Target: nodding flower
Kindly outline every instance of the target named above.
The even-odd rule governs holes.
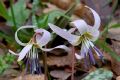
[[[80,46],[81,44],[81,48],[79,53],[74,55],[77,57],[75,58],[79,59],[83,59],[82,58],[86,59],[87,56],[89,56],[89,59],[92,64],[95,64],[96,62],[94,58],[93,52],[95,52],[99,58],[103,60],[103,56],[101,52],[93,43],[93,42],[97,40],[99,36],[99,29],[101,21],[99,15],[98,16],[97,12],[90,8],[86,6],[84,6],[90,9],[94,17],[94,25],[92,26],[88,24],[82,19],[76,20],[70,23],[71,27],[72,26],[74,27],[70,29],[71,30],[65,31],[65,30],[60,28],[57,26],[50,23],[48,24],[49,26],[53,31],[54,32],[58,35],[65,39],[74,46]]]
[[[26,56],[26,68],[31,71],[29,72],[32,74],[39,74],[43,73],[41,72],[41,68],[39,62],[38,53],[38,49],[41,49],[43,51],[51,51],[57,48],[66,49],[64,50],[69,51],[69,48],[63,45],[55,46],[57,47],[46,49],[48,48],[44,48],[44,46],[46,46],[51,39],[51,34],[46,30],[39,28],[41,29],[35,29],[38,27],[34,26],[23,26],[19,28],[18,28],[16,32],[15,33],[15,39],[18,44],[22,46],[24,46],[24,47],[19,54],[17,54],[14,52],[10,50],[8,51],[11,53],[18,56],[18,60],[16,61],[20,61],[23,60]],[[18,37],[18,31],[22,30],[20,29],[25,29],[27,28],[33,28],[35,33],[28,43],[24,43],[20,41],[20,39]]]

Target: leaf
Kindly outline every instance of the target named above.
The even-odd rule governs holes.
[[[0,16],[1,16],[7,20],[9,20],[10,17],[9,16],[6,8],[2,0],[0,0]]]
[[[45,79],[44,74],[40,74],[42,75],[28,75],[20,76],[16,78],[10,80],[45,80],[44,77]]]
[[[112,28],[120,28],[120,24],[118,23],[119,24],[114,24],[111,26],[109,27]]]
[[[65,15],[62,11],[56,10],[49,12],[49,16],[48,21],[50,23],[54,23],[56,19],[62,16],[63,17],[69,20],[71,18],[69,16]]]
[[[54,71],[50,71],[50,74],[51,76],[60,80],[67,80],[68,76],[69,78],[71,74],[70,72],[67,72],[63,70],[52,70]]]
[[[62,16],[56,21],[55,25],[65,28],[64,27],[68,24],[69,20],[67,19],[63,16]],[[73,13],[76,6],[75,2],[74,4],[72,4],[70,8],[66,11],[65,15],[70,17]]]
[[[39,28],[44,28],[44,29],[48,28],[48,19],[49,15],[44,15],[40,16],[37,20],[37,23]]]
[[[81,80],[111,80],[111,79],[113,75],[114,74],[110,71],[106,70],[102,68],[98,69],[96,71],[92,72],[84,78]]]
[[[99,47],[109,54],[115,59],[118,61],[120,61],[120,56],[116,55],[118,54],[112,50],[110,49],[112,48],[109,48],[107,43],[99,40],[97,40],[96,43]]]
[[[72,62],[71,59],[72,58],[72,54],[68,54],[64,56],[49,56],[49,57],[48,56],[46,60],[47,60],[47,64],[48,66],[57,66],[57,67],[71,66],[71,62]],[[57,54],[60,55],[60,54],[64,54],[59,52],[61,52],[61,49],[56,51],[56,53],[53,52],[53,53],[51,52],[53,54],[57,55]],[[43,62],[41,61],[41,63]],[[65,54],[65,53],[64,53]]]
[[[48,23],[54,23],[57,18],[62,16],[63,17],[69,20],[70,18],[67,16],[62,12],[58,10],[53,10],[55,11],[52,11],[47,14],[42,14],[42,15],[38,17],[34,15],[33,14],[32,20],[34,25],[39,26],[37,27],[47,29],[48,27]]]
[[[13,5],[13,9],[16,23],[17,27],[23,25],[25,22],[27,18],[28,20],[28,18],[30,14],[30,10],[28,9],[26,9],[26,1],[24,0],[18,0],[18,2],[17,2]],[[7,24],[11,26],[14,26],[12,18],[11,9],[9,9],[8,12],[9,16],[11,17],[10,20],[7,21]]]

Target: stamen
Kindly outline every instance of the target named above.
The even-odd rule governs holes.
[[[26,64],[26,71],[30,73],[31,74],[42,74],[41,67],[39,61],[37,49],[34,47],[32,47],[32,48],[26,56],[27,59]]]
[[[93,54],[91,50],[91,49],[88,50],[89,54],[89,57],[92,64],[95,65],[96,64],[95,60],[93,56]]]
[[[101,51],[95,46],[93,48],[99,57],[102,61],[103,62],[104,62],[103,55]]]

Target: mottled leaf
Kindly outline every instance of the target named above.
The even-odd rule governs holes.
[[[111,79],[113,75],[113,73],[111,71],[103,69],[104,68],[99,68],[101,69],[98,69],[93,72],[92,72],[84,78],[81,80],[111,80]]]

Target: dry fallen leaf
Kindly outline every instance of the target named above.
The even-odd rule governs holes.
[[[120,80],[120,76],[119,75],[116,79],[116,80]]]
[[[67,71],[59,70],[54,70],[50,72],[50,75],[55,78],[57,78],[61,80],[66,80],[69,76],[70,78],[71,73],[65,72]]]
[[[94,24],[94,20],[92,12],[87,8],[86,7],[85,8],[83,4],[79,4],[77,6],[76,5],[75,14],[86,21],[89,25],[93,25]]]
[[[63,67],[68,65],[69,66],[70,65],[71,67],[72,59],[71,61],[72,55],[71,53],[67,53],[69,54],[65,56],[48,56],[47,58],[47,62],[48,66],[52,66]],[[43,61],[39,62],[42,63],[42,62]]]
[[[68,9],[70,6],[75,0],[51,0],[52,3],[63,9]]]
[[[44,75],[43,74],[41,75],[30,75],[20,76],[16,78],[10,80],[44,80]]]
[[[111,28],[113,29],[109,29],[108,34],[108,36],[111,40],[112,39],[120,41],[120,28]]]
[[[59,8],[53,4],[47,3],[46,2],[47,8],[46,8],[42,11],[45,13],[47,13],[54,10],[59,10]]]
[[[111,63],[112,67],[112,70],[118,75],[120,75],[120,62],[117,61],[113,59]],[[112,39],[112,43],[113,45],[112,46],[115,52],[120,56],[120,42],[118,41],[113,41]]]

